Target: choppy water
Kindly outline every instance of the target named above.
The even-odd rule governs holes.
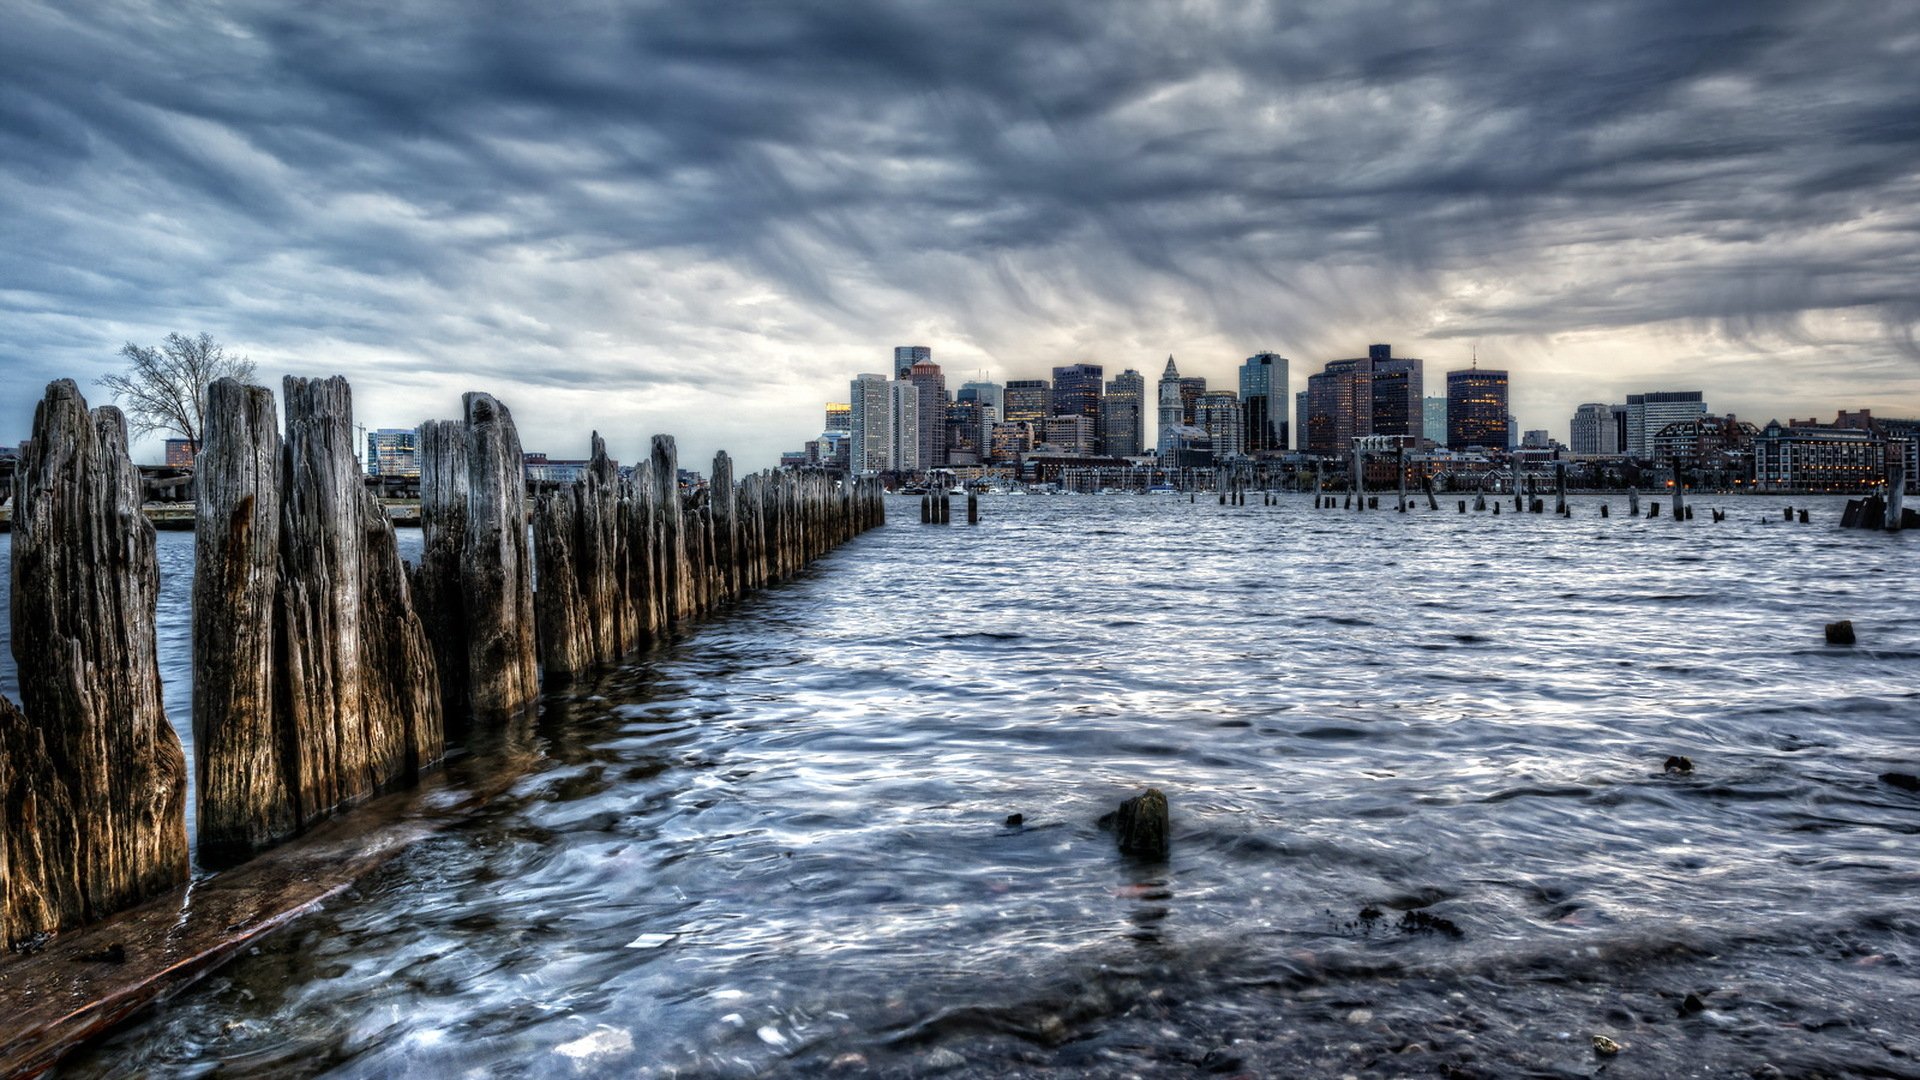
[[[315,1074],[354,1076],[1163,1075],[1920,1075],[1920,797],[1876,779],[1920,766],[1920,539],[1782,524],[1774,500],[1700,500],[1694,523],[1598,518],[1589,497],[1575,517],[1316,512],[1302,499],[1232,510],[1168,498],[987,499],[982,526],[923,527],[903,502],[893,524],[577,695],[551,698],[537,727],[449,767],[447,785],[526,768],[506,793],[67,1067],[72,1076]],[[1123,860],[1095,819],[1149,783],[1169,793],[1176,837],[1165,865]],[[172,554],[163,627],[171,704],[184,687],[184,556]],[[1821,623],[1853,618],[1861,646],[1826,648]],[[1662,773],[1672,754],[1691,757],[1691,777]],[[1624,1046],[1616,1058],[1595,1056],[1594,1033]],[[1442,920],[1403,930],[1408,911]]]

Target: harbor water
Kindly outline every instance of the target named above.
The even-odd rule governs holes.
[[[549,696],[539,718],[450,762],[421,797],[457,808],[462,790],[490,792],[368,879],[68,1061],[67,1076],[1435,1076],[1920,1076],[1920,796],[1880,777],[1920,770],[1920,535],[1840,531],[1838,501],[1699,497],[1694,522],[1626,518],[1624,498],[1575,497],[1573,518],[1513,513],[1316,511],[1304,495],[1266,507],[1256,491],[1242,508],[1177,497],[990,497],[978,527],[919,525],[917,504],[893,502],[890,523],[593,683]],[[188,736],[190,536],[162,534],[160,641],[170,715]],[[1098,819],[1149,785],[1170,799],[1174,839],[1164,862],[1122,857]],[[1822,624],[1851,618],[1859,645],[1827,647]],[[1814,506],[1813,526],[1782,522],[1784,503]]]

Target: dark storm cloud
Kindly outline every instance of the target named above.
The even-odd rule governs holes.
[[[750,362],[782,361],[789,381],[825,392],[924,324],[984,356],[1038,368],[1068,350],[1166,350],[1184,341],[1279,345],[1304,362],[1345,354],[1390,332],[1442,342],[1622,331],[1712,335],[1752,354],[1780,350],[1787,382],[1824,380],[1823,342],[1854,359],[1914,359],[1920,180],[1920,15],[1887,4],[1477,4],[1021,3],[15,5],[0,45],[0,211],[7,223],[0,273],[0,354],[9,394],[106,364],[120,339],[205,327],[262,352],[396,384],[444,371],[546,387],[599,384],[690,403],[723,395]],[[1830,339],[1837,312],[1871,331]]]

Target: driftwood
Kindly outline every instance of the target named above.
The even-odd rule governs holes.
[[[204,467],[197,512],[202,523],[227,533],[196,565],[196,635],[217,639],[220,623],[264,626],[271,639],[271,676],[244,669],[259,664],[264,652],[198,655],[197,683],[220,690],[196,701],[195,720],[201,742],[200,797],[202,859],[216,865],[245,857],[392,783],[412,778],[442,754],[441,691],[424,629],[413,609],[408,579],[390,523],[364,484],[352,448],[351,393],[344,379],[286,379],[286,434],[277,451],[278,535],[271,605],[265,605],[266,556],[248,529],[263,529],[264,461],[276,453],[271,427],[260,421],[271,412],[271,394],[222,381],[209,390],[208,442],[222,451]],[[255,768],[266,758],[277,758],[275,768]]]
[[[140,478],[128,455],[125,419],[114,407],[89,411],[74,382],[51,383],[36,411],[32,437],[18,466],[13,530],[11,628],[24,711],[0,699],[0,944],[14,945],[97,920],[186,881],[189,867],[184,815],[186,768],[182,747],[164,715],[155,650],[155,610],[158,582],[153,529],[142,514]]]

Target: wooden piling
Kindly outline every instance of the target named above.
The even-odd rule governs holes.
[[[1884,526],[1887,531],[1901,531],[1904,521],[1905,462],[1899,453],[1889,454],[1887,465],[1887,493]],[[1902,444],[1895,444],[1897,449]]]
[[[1564,462],[1556,462],[1555,473],[1556,495],[1556,513],[1564,516],[1568,513],[1567,498],[1566,471]]]
[[[164,714],[155,651],[155,607],[159,583],[153,529],[143,514],[140,475],[128,456],[125,417],[110,405],[90,412],[73,381],[51,383],[35,412],[32,434],[16,470],[11,577],[11,628],[23,709],[0,697],[0,945],[19,945],[105,917],[186,881],[189,870],[184,811],[186,768],[182,748]]]
[[[969,493],[967,497],[967,519],[969,524],[976,526],[979,522],[979,498],[977,493]]]

